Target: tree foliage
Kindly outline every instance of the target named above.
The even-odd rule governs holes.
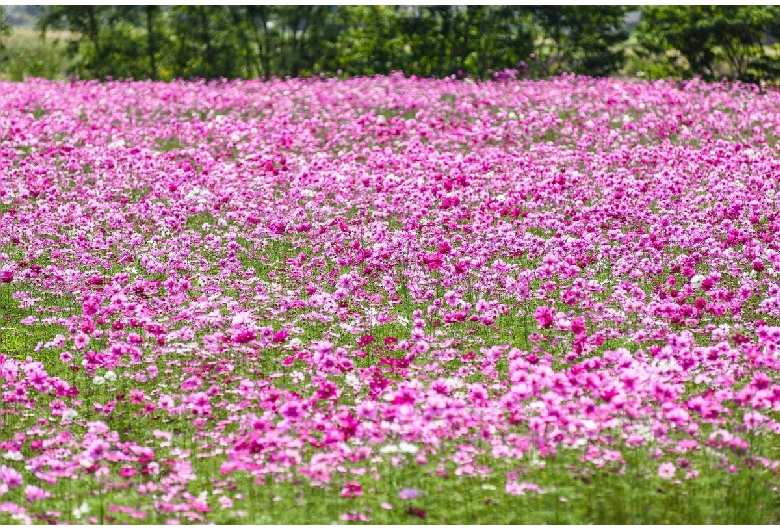
[[[623,25],[627,10],[621,6],[551,6],[534,6],[533,13],[547,45],[542,53],[550,67],[554,70],[560,69],[595,76],[605,76],[617,71],[624,63],[624,50],[618,46],[629,37]]]
[[[69,30],[74,36],[69,45],[73,75],[85,78],[237,78],[330,75],[371,75],[402,71],[408,75],[488,78],[503,70],[516,70],[522,75],[553,75],[561,71],[604,77],[620,71],[625,63],[628,34],[626,23],[627,6],[252,6],[138,6],[43,6],[38,28]],[[749,81],[777,78],[779,71],[769,43],[780,37],[780,9],[772,6],[643,6],[634,55],[644,61],[653,75],[700,76],[709,80],[725,77]]]
[[[497,69],[525,69],[530,55],[537,49],[534,40],[540,29],[550,39],[545,16],[559,9],[564,29],[557,32],[555,67],[593,75],[609,75],[622,66],[622,52],[616,47],[625,36],[620,27],[624,8],[595,6],[540,8],[509,6],[282,6],[43,6],[38,28],[69,30],[76,36],[69,43],[73,74],[82,77],[148,78],[152,79],[287,76],[304,76],[324,74],[368,75],[402,71],[423,76],[457,76],[490,77]]]
[[[8,19],[8,14],[5,6],[0,6],[0,61],[6,62],[7,58],[5,52],[5,39],[10,35],[11,31],[11,26]]]
[[[640,53],[655,60],[671,74],[687,77],[698,75],[707,80],[713,80],[725,77],[747,81],[776,77],[776,62],[767,53],[767,42],[780,36],[778,21],[779,9],[774,6],[692,6],[646,6],[642,8],[641,21],[637,28],[637,39],[640,46]]]
[[[6,37],[10,34],[11,30],[11,26],[9,22],[8,17],[7,10],[5,6],[0,6],[0,37]]]

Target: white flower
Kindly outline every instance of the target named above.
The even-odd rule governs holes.
[[[593,431],[597,429],[597,425],[594,421],[589,419],[584,419],[586,420],[582,420],[582,427],[587,430],[589,431]]]
[[[104,376],[105,380],[111,382],[116,381],[117,377],[116,373],[114,371],[110,370],[104,374]]]
[[[8,451],[2,455],[4,459],[15,461],[20,461],[24,460],[24,457],[22,453],[18,451]]]
[[[93,384],[98,385],[103,385],[105,382],[105,378],[102,376],[95,376],[93,380]]]
[[[85,514],[89,512],[89,506],[86,502],[82,502],[82,504],[78,507],[73,509],[72,511],[74,518],[79,519]]]
[[[405,326],[409,324],[409,319],[403,316],[399,315],[397,318],[397,320],[400,324]]]
[[[538,455],[534,453],[532,453],[530,457],[530,464],[533,466],[537,467],[539,469],[543,469],[546,467],[546,463],[544,460],[540,459]]]
[[[398,453],[399,451],[399,447],[391,444],[391,445],[384,446],[378,451],[381,453],[386,453],[384,454],[393,453]]]
[[[68,409],[63,412],[62,417],[62,421],[69,421],[75,419],[78,415],[78,413],[73,409]]]
[[[451,389],[457,389],[461,388],[465,385],[464,384],[462,380],[458,378],[449,378],[445,380],[446,385]]]
[[[701,287],[702,283],[705,278],[705,276],[701,275],[696,275],[691,278],[690,283],[691,281],[691,286],[695,288],[695,289],[699,289]]]
[[[406,453],[415,454],[418,450],[418,449],[415,445],[405,442],[401,442],[398,447],[401,452]]]

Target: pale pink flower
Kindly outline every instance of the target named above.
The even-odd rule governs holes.
[[[671,479],[675,475],[676,471],[676,467],[672,463],[666,462],[660,465],[658,469],[658,476],[665,479]]]

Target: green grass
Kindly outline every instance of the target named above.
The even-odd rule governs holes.
[[[4,55],[5,59],[0,66],[0,79],[8,79],[14,81],[22,81],[27,77],[39,77],[51,79],[65,79],[70,61],[65,49],[65,41],[71,37],[71,32],[60,31],[48,32],[43,39],[39,31],[30,29],[14,28],[9,38],[6,39]]]
[[[65,327],[57,324],[46,324],[39,321],[32,325],[19,324],[20,320],[31,316],[43,319],[50,316],[59,316],[67,313],[78,304],[73,297],[45,295],[30,293],[36,298],[43,298],[43,306],[53,311],[48,314],[42,314],[32,308],[21,309],[17,300],[13,298],[13,294],[19,289],[19,285],[13,287],[9,284],[0,284],[0,353],[4,354],[17,359],[24,359],[29,355],[35,360],[44,360],[45,353],[33,351],[39,343],[50,341],[58,334],[66,333]]]

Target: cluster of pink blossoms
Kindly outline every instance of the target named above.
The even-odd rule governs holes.
[[[743,86],[633,82],[564,77],[549,81],[471,83],[390,76],[367,79],[176,83],[59,83],[43,81],[0,84],[0,299],[5,300],[0,347],[0,512],[21,521],[91,521],[93,511],[51,511],[63,484],[88,483],[84,493],[132,492],[132,507],[111,505],[107,518],[144,519],[149,511],[205,522],[214,510],[246,510],[235,477],[304,482],[350,500],[363,497],[365,482],[410,465],[435,476],[479,477],[502,473],[509,495],[546,494],[546,489],[523,479],[522,465],[573,453],[582,465],[625,471],[625,451],[642,451],[653,464],[646,474],[668,480],[692,480],[704,472],[702,453],[712,469],[774,473],[780,465],[768,452],[780,431],[780,326],[780,214],[778,210],[780,95]],[[12,328],[41,338],[34,350],[14,349]],[[205,496],[191,490],[207,469],[218,470]]]

